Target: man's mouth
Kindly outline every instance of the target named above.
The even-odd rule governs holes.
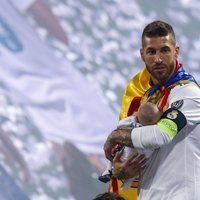
[[[158,72],[162,72],[166,69],[165,68],[164,66],[155,66],[154,69],[154,71]]]

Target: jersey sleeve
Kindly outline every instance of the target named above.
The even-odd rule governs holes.
[[[188,85],[179,86],[175,88],[169,98],[169,107],[178,109],[179,110],[183,113],[187,120],[187,124],[192,125],[200,123],[200,90],[198,86],[192,84],[188,84]]]
[[[167,110],[163,114],[161,118],[156,125],[146,126],[135,129],[133,129],[131,134],[133,145],[136,148],[144,149],[147,148],[151,148],[155,149],[167,144],[171,142],[176,135],[180,133],[183,128],[188,125],[192,125],[200,123],[200,91],[199,87],[195,85],[188,85],[178,86],[172,90],[169,99],[169,106]]]

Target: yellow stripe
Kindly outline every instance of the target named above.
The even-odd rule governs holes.
[[[169,119],[164,118],[160,120],[159,121],[157,124],[157,125],[159,128],[159,129],[163,131],[169,135],[172,140],[176,135],[178,131],[178,128],[176,123]]]
[[[120,119],[127,117],[128,110],[132,101],[134,97],[138,96],[139,97],[143,96],[146,91],[150,88],[149,82],[150,80],[150,75],[145,66],[136,76],[134,76],[128,84],[126,88],[125,92],[123,96],[121,108],[120,115]]]
[[[131,188],[127,190],[123,190],[119,189],[119,193],[119,194],[127,200],[137,200],[137,187],[135,184],[133,188],[131,185]],[[122,183],[119,179],[118,181],[118,188],[120,188],[122,185]]]

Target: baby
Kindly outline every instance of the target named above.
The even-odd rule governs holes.
[[[162,114],[155,103],[147,102],[141,104],[137,112],[130,116],[119,121],[117,128],[120,129],[131,129],[147,125],[151,125],[156,124],[156,123],[160,118]],[[145,157],[150,157],[153,151],[154,150],[148,149],[150,150],[140,150],[129,147],[124,147],[123,153],[121,159],[124,160],[130,155],[134,153],[144,154],[147,156]],[[103,182],[107,182],[111,179],[112,173],[112,163],[110,162],[107,167],[105,171],[103,172],[102,176],[99,177],[99,180]],[[126,189],[129,188],[134,178],[130,179],[127,179],[122,186],[122,189]],[[113,150],[113,154],[118,151],[122,148],[119,144]]]

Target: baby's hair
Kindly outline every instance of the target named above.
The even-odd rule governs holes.
[[[162,113],[160,111],[156,104],[155,104],[151,102],[147,102],[142,104],[141,104],[138,110],[137,114],[137,118],[138,122],[142,125],[152,125],[156,123],[160,118]]]

